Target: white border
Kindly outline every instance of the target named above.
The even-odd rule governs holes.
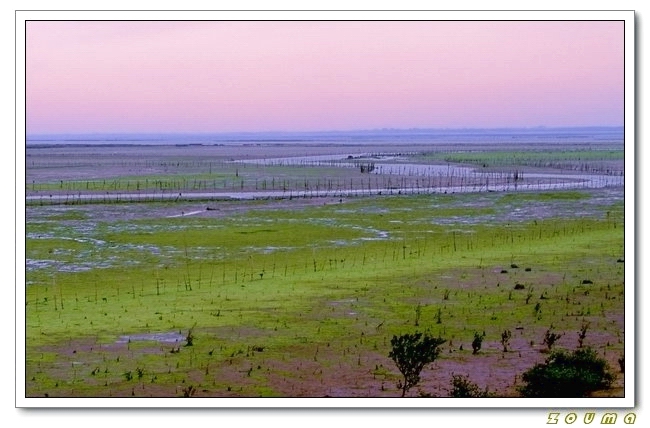
[[[47,398],[25,398],[25,330],[24,326],[25,314],[24,293],[18,292],[24,284],[24,259],[16,257],[16,406],[20,407],[165,408],[205,407],[248,408],[461,408],[630,409],[635,406],[635,381],[632,369],[635,365],[635,256],[635,238],[634,234],[635,216],[634,150],[635,134],[635,93],[634,89],[635,53],[634,11],[384,11],[222,11],[218,12],[192,11],[16,11],[16,157],[17,169],[16,198],[17,206],[16,229],[16,255],[24,255],[24,225],[24,188],[19,179],[24,172],[25,114],[24,24],[26,20],[288,20],[625,20],[625,122],[626,174],[628,178],[626,183],[625,214],[626,219],[625,246],[626,255],[625,278],[626,283],[625,300],[625,343],[628,372],[625,376],[625,398],[553,399],[500,398],[488,399],[464,399],[438,398],[433,399],[363,398],[195,398],[189,400],[178,398]]]

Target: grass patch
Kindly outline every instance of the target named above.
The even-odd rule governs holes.
[[[575,201],[588,199],[592,196],[586,193],[577,191],[549,191],[551,192],[527,193],[524,192],[520,193],[511,193],[502,195],[499,199],[498,203],[527,202],[563,201]]]
[[[543,150],[539,151],[535,150],[517,151],[483,151],[471,152],[471,151],[452,153],[427,153],[416,156],[417,159],[436,160],[441,160],[448,162],[479,164],[489,166],[523,165],[534,166],[549,166],[554,165],[560,162],[576,162],[622,160],[624,159],[624,150],[561,150]]]

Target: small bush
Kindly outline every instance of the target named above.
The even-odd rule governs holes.
[[[196,388],[192,385],[187,386],[189,387],[183,388],[182,393],[183,391],[183,397],[185,398],[189,398],[193,396],[196,392]]]
[[[525,301],[526,304],[529,304],[530,299],[534,296],[533,295],[534,288],[530,287],[532,288],[528,291]]]
[[[578,333],[578,347],[581,348],[583,347],[586,336],[587,331],[590,325],[591,324],[587,322],[583,322],[580,330]]]
[[[553,352],[542,364],[537,364],[522,375],[524,385],[519,388],[520,394],[524,397],[548,398],[557,397],[584,397],[596,390],[608,388],[614,380],[614,376],[611,372],[606,361],[598,356],[595,351],[590,348],[582,348],[569,353],[562,351]]]
[[[416,327],[419,326],[419,322],[421,315],[421,310],[422,306],[419,302],[415,309],[415,320],[414,324]]]
[[[551,324],[551,326],[545,333],[543,341],[543,344],[547,346],[549,352],[551,350],[554,345],[563,335],[563,334],[553,332],[553,327]]]
[[[476,384],[470,381],[468,376],[456,375],[452,375],[452,389],[450,392],[450,396],[456,398],[481,398],[490,397],[487,388],[483,390]]]
[[[187,334],[186,337],[186,346],[188,347],[193,346],[193,343],[195,339],[195,337],[193,333],[193,330],[195,326],[193,326],[193,327],[189,329]]]
[[[481,334],[477,332],[475,332],[473,342],[472,341],[473,354],[477,354],[480,350],[482,346],[482,343],[485,337],[485,333]]]
[[[501,335],[501,343],[503,348],[503,352],[508,352],[509,343],[512,336],[512,334],[510,330],[504,330]]]

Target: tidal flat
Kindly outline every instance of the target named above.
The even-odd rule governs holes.
[[[449,397],[453,375],[461,374],[498,397],[517,398],[523,372],[547,358],[550,347],[542,341],[549,330],[561,335],[554,349],[577,350],[580,328],[589,325],[582,342],[606,360],[617,377],[611,387],[594,395],[620,397],[624,395],[625,317],[625,201],[623,144],[616,139],[526,144],[522,142],[472,140],[467,144],[409,142],[366,144],[273,143],[170,145],[28,145],[26,153],[25,319],[26,335],[26,395],[39,397],[400,397],[400,373],[389,355],[392,336],[420,331],[445,339],[440,357],[422,371],[422,379],[408,396]],[[486,334],[480,352],[472,353],[472,340],[477,332]],[[508,350],[503,352],[502,332],[512,331]]]

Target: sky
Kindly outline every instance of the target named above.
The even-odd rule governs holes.
[[[584,126],[623,126],[624,117],[624,22],[618,21],[176,21],[28,21],[26,25],[26,119],[28,135],[66,133],[192,133],[355,130],[389,128],[474,128]]]

